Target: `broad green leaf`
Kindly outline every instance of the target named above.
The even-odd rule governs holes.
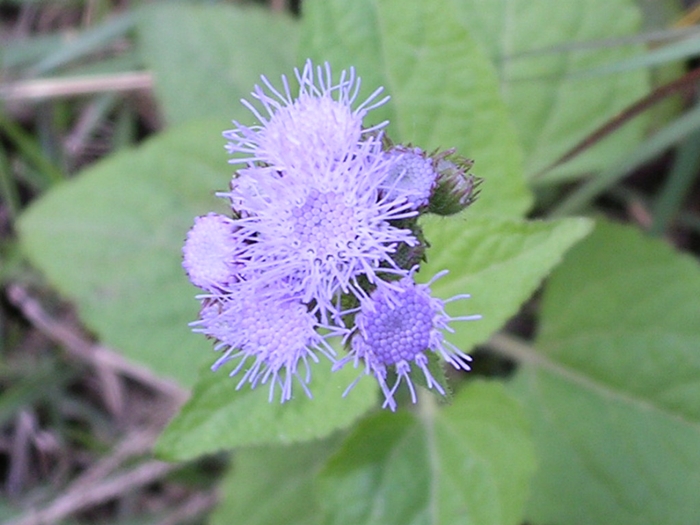
[[[506,394],[500,384],[477,382],[468,386],[456,396],[454,404],[438,411],[428,398],[422,399],[421,413],[416,417],[407,412],[378,414],[360,423],[321,473],[319,484],[321,502],[325,509],[326,523],[337,525],[423,525],[518,524],[522,522],[529,481],[534,468],[534,460],[529,431],[520,405]]]
[[[647,93],[649,89],[648,71],[642,69],[609,75],[579,76],[577,72],[634,58],[642,52],[642,46],[603,41],[636,34],[640,29],[641,17],[634,0],[494,0],[487,2],[468,0],[453,0],[451,13],[470,29],[497,67],[501,90],[519,132],[525,153],[527,175],[532,176],[556,160],[591,132]],[[549,177],[578,175],[603,168],[641,140],[646,123],[644,119],[637,119],[577,159],[553,171]],[[601,45],[587,45],[597,42]]]
[[[61,184],[34,204],[22,215],[18,224],[22,247],[32,261],[61,293],[77,305],[81,319],[108,345],[120,350],[129,358],[146,365],[159,375],[174,378],[184,385],[193,383],[200,363],[213,357],[211,346],[201,335],[190,333],[188,323],[196,319],[198,314],[197,289],[190,285],[181,266],[181,247],[194,217],[215,210],[224,211],[223,200],[214,198],[213,191],[227,188],[230,173],[218,125],[211,122],[200,122],[157,137],[138,149],[123,152],[90,168],[71,181]]]
[[[235,523],[250,525],[312,525],[320,523],[320,510],[317,501],[314,483],[319,470],[327,459],[336,440],[331,443],[324,441],[315,441],[289,446],[244,448],[236,452],[232,468],[228,472],[219,489],[221,496],[220,501],[211,519],[211,525],[228,525]]]
[[[349,366],[337,372],[331,372],[329,362],[321,362],[312,366],[312,379],[310,388],[314,397],[308,398],[298,384],[294,386],[295,396],[283,405],[275,399],[269,403],[269,389],[265,384],[252,390],[247,384],[236,390],[239,379],[229,379],[223,370],[217,374],[206,369],[196,385],[191,398],[162,434],[156,448],[159,455],[170,460],[183,460],[218,451],[249,445],[272,444],[286,444],[311,440],[323,437],[338,429],[347,427],[377,403],[377,383],[368,377],[362,378],[347,397],[342,394],[361,372]]]
[[[536,342],[538,355],[525,356],[533,364],[521,370],[515,387],[530,409],[541,464],[530,508],[530,520],[540,523],[665,525],[693,523],[700,514],[700,445],[700,327],[697,314],[700,310],[700,267],[691,257],[675,253],[671,248],[628,227],[601,222],[591,236],[568,254],[567,259],[552,276],[543,298],[541,329]]]
[[[304,5],[300,58],[310,57],[319,62],[327,60],[337,69],[354,66],[363,80],[363,97],[382,85],[392,98],[388,104],[373,112],[375,121],[390,119],[389,136],[396,142],[410,142],[426,150],[456,148],[460,154],[475,159],[475,173],[486,179],[479,208],[474,212],[519,216],[528,209],[532,198],[524,184],[521,153],[515,131],[499,93],[497,75],[492,65],[466,29],[453,15],[450,0],[389,0],[381,1],[308,0]]]
[[[431,246],[427,252],[428,264],[423,266],[419,278],[425,282],[438,272],[447,269],[450,273],[435,282],[432,288],[436,296],[446,299],[455,295],[466,293],[471,295],[470,299],[453,303],[449,311],[454,315],[482,314],[482,320],[452,323],[457,333],[447,336],[454,344],[467,351],[476,345],[485,341],[519,310],[523,302],[529,298],[548,274],[561,260],[564,253],[590,231],[592,224],[588,219],[566,219],[551,222],[485,218],[463,215],[450,218],[427,217],[424,223],[425,234]]]
[[[264,74],[276,81],[281,73],[291,74],[296,51],[297,25],[288,17],[260,8],[225,5],[195,5],[184,3],[155,3],[142,12],[139,27],[139,36],[143,58],[155,75],[155,91],[168,123],[174,124],[197,118],[218,116],[224,125],[230,122],[242,98],[248,98],[255,84],[260,82],[260,76]]]

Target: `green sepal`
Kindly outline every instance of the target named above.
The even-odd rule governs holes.
[[[428,211],[435,214],[445,216],[457,214],[471,205],[476,199],[479,193],[478,189],[483,179],[468,173],[475,161],[454,154],[454,150],[448,150],[444,152],[431,154],[435,164],[435,169],[438,173],[435,186],[428,207]]]

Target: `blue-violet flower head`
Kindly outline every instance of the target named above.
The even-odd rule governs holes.
[[[428,205],[437,177],[437,173],[432,159],[426,155],[420,148],[410,148],[399,145],[389,150],[386,155],[398,159],[390,175],[384,182],[382,189],[388,192],[388,198],[405,197],[412,205],[415,210]]]
[[[363,301],[355,318],[356,328],[349,337],[351,348],[347,356],[336,363],[333,369],[338,369],[352,361],[356,367],[363,362],[365,374],[375,375],[385,397],[383,406],[396,410],[394,395],[401,382],[405,381],[409,389],[413,403],[417,401],[416,392],[410,375],[413,364],[423,372],[428,388],[433,388],[444,396],[444,389],[431,373],[428,367],[428,352],[436,353],[457,369],[469,370],[470,357],[444,338],[443,331],[453,332],[449,322],[461,320],[476,320],[481,316],[450,317],[444,309],[448,302],[469,297],[462,294],[445,301],[432,297],[429,285],[447,272],[440,272],[428,284],[415,284],[412,274],[389,286],[380,286],[370,294],[369,298]],[[397,378],[394,386],[387,385],[387,371],[391,366],[395,369]],[[346,392],[353,388],[354,382]]]

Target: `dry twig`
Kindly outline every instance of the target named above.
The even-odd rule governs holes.
[[[74,77],[37,79],[13,82],[0,87],[0,99],[7,102],[16,101],[27,101],[99,93],[109,93],[129,91],[150,90],[153,85],[153,79],[151,73],[138,71],[104,75],[97,75]]]
[[[169,397],[178,405],[182,404],[188,397],[189,393],[172,381],[166,380],[158,377],[145,368],[130,362],[119,354],[101,345],[95,344],[79,333],[72,327],[54,318],[46,312],[40,302],[34,298],[21,286],[17,284],[9,284],[7,291],[7,297],[23,314],[33,325],[53,341],[63,346],[70,355],[97,368],[105,367],[164,394]]]
[[[173,470],[180,466],[153,460],[142,464],[129,471],[125,472],[105,481],[88,486],[81,485],[69,488],[64,494],[56,499],[47,507],[41,510],[33,510],[18,519],[10,521],[7,525],[48,525],[57,523],[69,516],[88,508],[108,501],[142,486],[148,485],[164,477]]]
[[[176,525],[192,519],[210,510],[218,502],[218,495],[214,492],[208,493],[198,493],[189,498],[181,505],[175,509],[167,516],[155,524],[157,525]]]

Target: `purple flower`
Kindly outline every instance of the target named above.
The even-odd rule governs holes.
[[[241,235],[249,239],[241,253],[246,269],[242,274],[268,288],[281,280],[287,280],[293,294],[297,294],[304,303],[311,304],[325,317],[329,310],[336,318],[340,312],[334,305],[339,293],[365,294],[357,279],[364,278],[373,284],[383,275],[408,273],[396,265],[392,256],[402,243],[412,247],[419,243],[410,230],[393,226],[392,222],[416,216],[410,203],[402,197],[393,199],[379,192],[379,186],[391,171],[394,160],[383,155],[380,143],[372,138],[355,146],[353,156],[327,163],[322,171],[290,170],[280,174],[271,172],[269,168],[251,167],[240,170],[230,192],[223,194],[230,199],[241,218],[234,221]]]
[[[272,295],[261,289],[255,290],[241,275],[245,268],[240,254],[246,244],[233,219],[212,213],[195,219],[195,224],[188,233],[183,252],[183,263],[191,282],[209,293],[198,296],[202,301],[200,319],[192,324],[194,330],[217,340],[215,349],[225,351],[212,368],[216,370],[229,361],[237,363],[230,375],[235,375],[248,366],[237,387],[239,390],[247,381],[252,387],[270,382],[269,397],[273,398],[275,386],[281,387],[280,400],[284,402],[292,397],[292,379],[296,376],[306,393],[311,396],[307,386],[310,380],[308,360],[318,361],[317,352],[333,359],[334,351],[325,340],[329,337],[343,333],[340,329],[330,327],[322,337],[317,331],[320,326],[315,316],[297,299],[282,292],[285,283],[279,283]],[[300,361],[305,369],[302,375],[299,369]]]
[[[312,397],[309,390],[310,374],[309,361],[318,362],[318,354],[322,354],[332,360],[335,352],[326,339],[345,333],[343,329],[328,326],[322,336],[318,331],[319,324],[315,316],[309,312],[306,306],[293,297],[280,298],[260,296],[249,287],[242,286],[238,289],[236,294],[225,298],[204,298],[200,321],[193,323],[195,332],[200,332],[217,340],[215,349],[225,351],[212,367],[214,371],[232,360],[235,364],[229,375],[234,376],[243,371],[237,390],[248,382],[253,389],[259,384],[270,383],[268,400],[273,401],[275,386],[281,387],[280,401],[284,402],[292,398],[292,383],[295,376],[308,396]]]
[[[260,125],[248,127],[234,121],[235,128],[224,132],[224,137],[228,139],[227,149],[230,154],[240,156],[230,161],[235,164],[261,163],[282,171],[295,168],[314,170],[319,159],[341,159],[352,152],[355,145],[365,137],[385,126],[387,122],[363,129],[363,120],[369,111],[385,103],[390,97],[378,98],[384,88],[378,88],[363,102],[353,109],[361,84],[353,69],[341,72],[339,81],[334,85],[329,64],[317,68],[314,76],[314,66],[309,59],[301,71],[294,69],[299,88],[298,95],[293,97],[287,77],[282,77],[283,91],[279,91],[263,76],[262,80],[270,95],[262,87],[256,86],[252,95],[265,109],[261,112],[246,100],[241,101],[258,119]]]
[[[242,248],[241,237],[236,234],[236,226],[232,219],[215,213],[211,213],[205,216],[195,218],[195,223],[188,233],[183,250],[183,265],[191,282],[195,285],[209,292],[227,288],[237,280],[236,273],[243,266],[236,262],[240,257],[240,252]]]
[[[428,352],[436,353],[457,369],[469,370],[470,357],[443,338],[443,330],[453,332],[449,325],[451,321],[480,319],[480,316],[450,317],[445,310],[445,304],[469,296],[459,295],[445,301],[432,297],[430,291],[431,283],[447,272],[438,273],[428,284],[415,284],[412,274],[389,286],[380,286],[370,294],[369,298],[363,301],[355,319],[356,326],[354,332],[348,336],[351,346],[349,354],[334,365],[334,371],[352,361],[356,367],[363,361],[366,375],[373,374],[377,380],[385,397],[384,406],[396,410],[394,395],[402,380],[407,383],[413,403],[417,401],[415,389],[410,375],[413,364],[423,372],[428,388],[433,388],[444,396],[444,390],[428,369]],[[394,368],[398,378],[393,386],[387,385],[387,368]],[[357,380],[346,390],[346,394],[354,385]]]
[[[428,352],[434,352],[455,367],[468,370],[470,357],[442,338],[451,321],[475,319],[479,316],[450,317],[445,311],[446,302],[430,296],[430,284],[414,284],[413,276],[426,248],[416,218],[431,206],[438,176],[434,159],[417,148],[389,147],[382,130],[387,122],[364,128],[364,120],[370,111],[388,101],[379,88],[358,105],[360,82],[353,70],[343,71],[334,83],[329,65],[315,68],[309,60],[301,71],[294,70],[299,92],[294,94],[286,77],[282,77],[282,90],[277,90],[265,77],[252,94],[257,105],[243,101],[260,123],[249,127],[234,121],[235,128],[223,133],[237,169],[228,191],[218,193],[231,205],[231,218],[213,213],[196,218],[183,247],[183,265],[192,283],[202,289],[200,319],[193,323],[194,330],[216,340],[215,349],[224,353],[211,368],[232,364],[230,376],[241,375],[236,388],[269,384],[270,402],[279,386],[281,403],[291,399],[295,380],[310,397],[310,362],[317,362],[322,355],[334,362],[336,354],[327,339],[338,336],[351,346],[349,355],[333,366],[335,370],[348,362],[365,363],[365,373],[375,375],[385,395],[384,407],[396,408],[394,395],[401,381],[407,382],[414,403],[417,397],[410,374],[414,366],[422,370],[429,388],[445,393],[428,368]],[[398,377],[394,385],[387,385],[387,369],[395,369]],[[356,326],[345,327],[353,319]]]
[[[393,166],[392,171],[383,184],[382,189],[388,192],[388,198],[405,197],[411,204],[414,210],[427,206],[436,181],[437,175],[432,159],[426,155],[420,148],[408,148],[400,145],[393,148],[385,154],[390,157],[394,157],[397,161]]]

